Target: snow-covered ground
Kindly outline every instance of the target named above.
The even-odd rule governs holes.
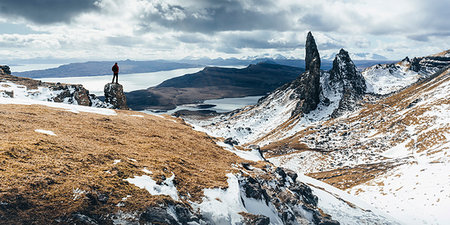
[[[396,64],[378,65],[373,66],[365,69],[362,73],[366,81],[367,87],[368,88],[367,92],[371,93],[382,94],[388,94],[399,90],[415,82],[422,77],[419,73],[412,70],[410,70],[410,62],[402,61]]]
[[[96,113],[104,115],[116,115],[115,111],[111,109],[99,108],[69,104],[52,102],[48,100],[57,95],[57,92],[49,90],[49,89],[44,87],[40,87],[34,90],[27,90],[26,86],[19,85],[9,82],[0,82],[0,104],[13,104],[30,105],[34,104],[47,106],[57,108],[61,108],[76,113],[81,112],[85,112]],[[13,96],[12,98],[5,93],[11,91],[13,91]]]

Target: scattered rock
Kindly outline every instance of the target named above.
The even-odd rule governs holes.
[[[234,139],[230,137],[226,139],[225,138],[224,143],[232,146],[237,145],[239,145],[238,141],[234,140]]]

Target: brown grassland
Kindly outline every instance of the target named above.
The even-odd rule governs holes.
[[[111,116],[89,113],[74,113],[65,110],[36,105],[27,106],[21,105],[0,105],[0,217],[12,222],[31,223],[47,223],[75,212],[87,211],[102,214],[120,211],[130,212],[142,210],[147,206],[163,201],[171,201],[169,196],[152,196],[147,191],[123,180],[145,174],[142,169],[146,168],[154,173],[150,176],[160,182],[174,173],[176,186],[182,200],[200,201],[204,188],[227,187],[227,173],[233,172],[235,167],[244,161],[235,155],[217,146],[212,138],[201,132],[195,131],[181,120],[158,117],[130,111],[116,111],[117,115]],[[34,132],[38,129],[54,131],[55,136]],[[108,196],[107,200],[100,204],[98,196]],[[122,207],[116,206],[119,202],[125,203]],[[83,191],[78,197],[75,190]],[[121,200],[128,195],[132,195],[125,201]],[[143,115],[143,117],[131,116],[135,114]],[[115,164],[114,160],[122,160]]]

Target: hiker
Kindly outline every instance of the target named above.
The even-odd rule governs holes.
[[[117,63],[117,61],[112,68],[113,74],[112,84],[113,82],[114,84],[114,78],[116,78],[116,82],[118,85],[118,79],[119,67]]]

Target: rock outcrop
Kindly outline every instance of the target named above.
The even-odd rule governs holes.
[[[345,111],[352,111],[356,103],[365,93],[367,88],[366,85],[365,80],[361,73],[357,69],[355,65],[351,59],[347,51],[341,49],[334,59],[332,68],[329,72],[330,76],[330,80],[331,86],[339,87],[342,91],[342,97],[340,100],[338,108],[333,112],[332,117],[336,117],[340,115]]]
[[[10,67],[6,65],[0,65],[0,74],[3,74],[1,73],[9,75],[11,74]]]
[[[450,65],[450,50],[446,50],[446,51],[434,55],[423,57],[414,57],[411,61],[411,65],[410,69],[422,75],[428,76]]]
[[[301,114],[309,113],[311,111],[317,108],[317,106],[320,102],[320,94],[321,90],[320,81],[320,63],[321,65],[320,56],[314,38],[309,31],[307,38],[305,47],[306,51],[305,63],[306,67],[306,71],[290,84],[288,88],[295,88],[295,96],[291,96],[294,98],[300,99],[291,115],[292,117]]]
[[[122,109],[127,110],[129,109],[127,105],[126,97],[123,91],[123,87],[121,84],[113,83],[108,83],[104,86],[105,102],[105,103],[113,105],[112,106],[112,108],[117,109]]]

